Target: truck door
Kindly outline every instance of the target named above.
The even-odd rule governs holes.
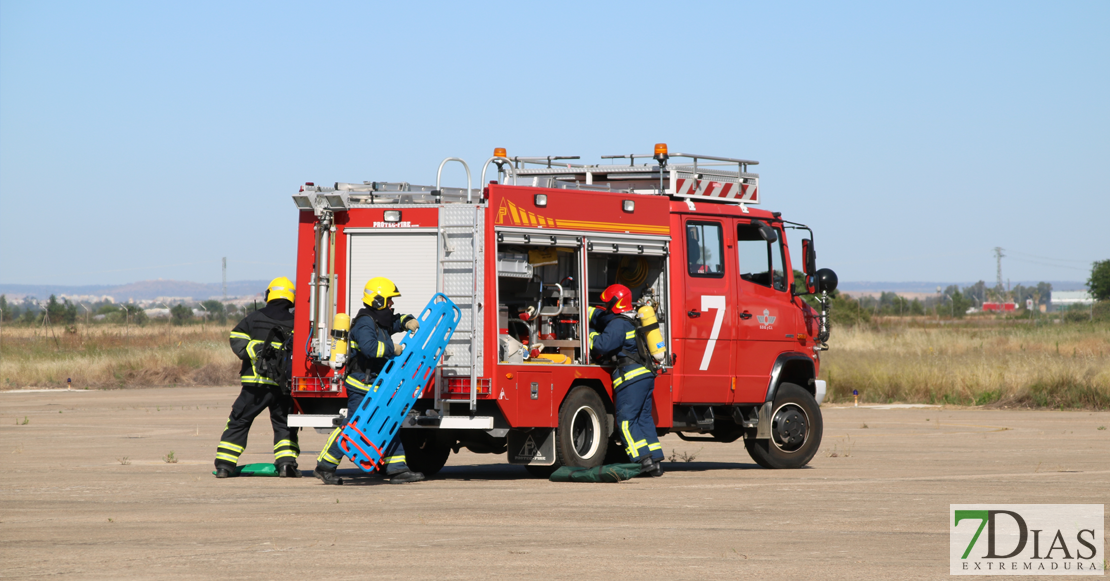
[[[682,322],[679,329],[677,366],[683,374],[680,390],[676,388],[676,401],[687,403],[721,403],[728,400],[732,378],[731,366],[733,342],[731,317],[735,317],[729,277],[734,273],[726,272],[725,239],[728,220],[690,216],[684,218],[685,248],[685,296],[682,311],[673,315],[673,320]]]
[[[764,240],[757,227],[748,220],[736,220],[736,242],[737,272],[731,274],[737,290],[736,310],[731,316],[736,327],[735,403],[760,403],[764,401],[773,364],[778,355],[795,341],[786,334],[796,331],[794,318],[796,311],[791,302],[784,265],[782,230],[777,228],[778,238],[774,243]]]

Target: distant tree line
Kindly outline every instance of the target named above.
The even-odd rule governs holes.
[[[0,310],[3,322],[17,322],[30,324],[44,322],[48,316],[51,323],[71,325],[77,321],[78,315],[78,306],[64,298],[60,303],[55,295],[51,295],[45,305],[40,305],[33,301],[25,298],[20,304],[9,303],[5,295],[0,295]]]
[[[5,295],[0,295],[0,322],[27,325],[41,325],[46,323],[69,326],[78,322],[145,325],[151,322],[143,307],[132,303],[115,303],[108,301],[84,302],[73,302],[65,298],[60,300],[52,294],[45,304],[27,296],[21,302],[9,301]],[[196,309],[183,303],[169,306],[169,323],[175,325],[199,324],[206,323],[227,324],[230,319],[240,317],[264,305],[254,303],[242,307],[212,299],[199,303]]]
[[[1017,303],[1019,316],[1030,316],[1030,312],[1026,310],[1026,300],[1031,298],[1037,311],[1039,305],[1051,304],[1052,283],[1041,282],[1034,286],[1017,285],[1009,289],[988,287],[983,280],[975,284],[961,288],[957,285],[949,285],[935,295],[912,299],[908,299],[893,292],[881,292],[879,296],[861,296],[857,297],[837,291],[832,294],[830,318],[833,324],[848,325],[867,323],[875,316],[894,317],[934,316],[944,318],[963,319],[973,307],[981,309],[984,302]],[[807,297],[808,301],[817,309],[817,302],[811,297]],[[802,280],[802,273],[795,271],[796,280]]]
[[[893,292],[882,292],[879,297],[865,296],[854,299],[848,298],[854,304],[844,305],[859,312],[866,311],[871,315],[882,316],[921,316],[925,315],[944,316],[961,319],[974,307],[981,310],[984,302],[1016,303],[1019,310],[1026,309],[1026,299],[1031,299],[1036,309],[1038,305],[1049,305],[1051,298],[1052,284],[1043,281],[1034,286],[1027,287],[1019,284],[1009,290],[987,287],[984,281],[980,281],[975,284],[961,288],[957,285],[949,285],[934,296],[927,296],[922,299],[908,299]]]
[[[1015,302],[1019,309],[1025,309],[1027,299],[1037,306],[1051,304],[1052,284],[1044,282],[1028,287],[1019,284],[1009,289],[988,286],[982,280],[961,290],[958,285],[950,285],[935,296],[909,300],[892,292],[882,292],[879,297],[866,296],[857,298],[836,291],[832,294],[831,317],[834,324],[850,324],[870,322],[872,316],[928,316],[963,318],[971,307],[981,308],[984,302]],[[5,295],[0,295],[0,320],[5,323],[42,324],[48,319],[52,324],[73,325],[81,318],[82,310],[86,320],[143,325],[149,323],[149,318],[139,305],[103,301],[78,305],[64,298],[60,301],[52,294],[44,305],[26,297],[19,303],[9,302]],[[212,299],[201,302],[196,310],[182,303],[169,307],[171,325],[183,325],[209,322],[226,325],[230,319],[243,316],[265,305],[256,302],[240,307]],[[1098,303],[1094,307],[1073,309],[1076,313],[1068,313],[1067,319],[1081,320],[1089,310],[1089,319],[1110,319],[1110,259],[1094,262],[1087,284],[1090,293]],[[795,280],[804,280],[804,274],[795,270]],[[816,301],[811,297],[806,298],[816,308]]]
[[[830,318],[835,325],[869,323],[873,316],[922,316],[926,315],[961,319],[973,307],[981,309],[984,302],[1016,303],[1019,317],[1028,317],[1033,315],[1026,309],[1027,301],[1032,300],[1035,312],[1042,305],[1050,305],[1052,295],[1052,284],[1047,282],[1040,282],[1034,286],[1017,285],[1009,289],[997,286],[989,288],[984,280],[962,288],[957,285],[949,285],[935,296],[910,300],[891,292],[882,292],[878,297],[868,296],[856,297],[838,292],[833,292]],[[1086,286],[1096,302],[1093,306],[1075,305],[1059,313],[1064,320],[1074,322],[1089,321],[1110,321],[1110,259],[1094,262]],[[802,273],[795,271],[795,279],[802,280]],[[816,303],[810,296],[809,301],[816,307]]]

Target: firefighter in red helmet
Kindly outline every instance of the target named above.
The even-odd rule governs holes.
[[[655,375],[649,362],[642,361],[636,341],[636,312],[632,307],[631,291],[625,285],[615,284],[608,287],[601,295],[609,315],[605,320],[604,329],[592,340],[592,357],[598,361],[616,356],[616,366],[612,375],[616,426],[625,445],[625,449],[630,461],[643,464],[642,472],[654,476],[663,476],[661,463],[664,457],[652,416],[652,397]]]

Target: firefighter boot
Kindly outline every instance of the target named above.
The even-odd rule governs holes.
[[[278,475],[282,478],[301,478],[302,475],[296,463],[286,463],[277,467]]]
[[[216,477],[221,479],[235,477],[236,475],[234,470],[224,467],[219,467],[216,472]]]
[[[337,476],[335,470],[325,470],[317,467],[313,474],[316,477],[323,481],[324,485],[343,485],[343,479]]]
[[[422,481],[426,478],[423,473],[408,470],[389,476],[389,484],[399,484]]]
[[[649,456],[641,461],[642,468],[641,471],[641,475],[645,475],[653,477],[660,477],[665,473],[660,462],[655,460]]]

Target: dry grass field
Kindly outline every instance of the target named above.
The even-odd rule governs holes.
[[[101,325],[76,325],[76,332],[67,332],[61,327],[50,329],[5,326],[0,339],[0,389],[65,386],[70,379],[73,389],[181,385],[228,385],[236,382],[240,362],[228,348],[228,327],[216,325],[178,327],[158,324],[145,326]]]
[[[993,325],[982,326],[971,323],[959,326],[929,327],[893,324],[836,328],[830,340],[831,350],[823,355],[822,375],[828,382],[830,402],[851,402],[853,389],[859,392],[861,402],[947,403],[965,405],[1105,409],[1110,408],[1110,325],[1094,323],[1055,324],[1036,326]]]
[[[885,322],[881,324],[834,328],[830,351],[823,354],[822,376],[829,381],[829,402],[852,402],[852,390],[859,390],[861,402],[948,403],[962,405],[1110,409],[1110,324],[1082,323],[1040,325],[978,325],[974,323],[939,326]],[[0,337],[0,389],[65,386],[69,378],[74,388],[99,388],[182,385],[226,385],[235,383],[239,362],[227,347],[227,326],[218,325],[173,327],[161,323],[142,327],[115,325],[77,326],[75,331],[5,326]]]

